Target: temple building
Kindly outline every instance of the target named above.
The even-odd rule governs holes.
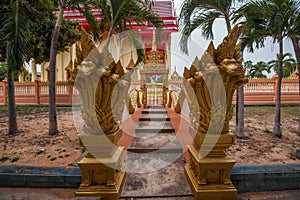
[[[174,0],[167,0],[163,1],[155,1],[151,9],[161,17],[164,24],[163,31],[163,35],[159,43],[156,40],[158,32],[151,24],[139,25],[134,25],[133,23],[132,29],[138,32],[143,43],[145,54],[145,60],[137,68],[132,70],[132,76],[135,81],[139,81],[141,83],[146,83],[155,79],[154,82],[158,82],[166,84],[171,75],[171,33],[178,31],[178,28],[174,6]],[[134,48],[130,42],[125,38],[119,37],[112,37],[113,45],[110,49],[115,60],[121,60],[122,66],[126,66],[127,69],[132,69],[137,59],[136,51],[133,51]],[[58,54],[56,58],[56,82],[66,82],[70,77],[70,72],[74,65],[74,61],[76,58],[76,43],[70,47],[69,51]],[[84,16],[75,10],[70,9],[66,9],[64,13],[64,18],[67,20],[76,20],[80,22],[79,28],[83,27],[88,32],[90,28]],[[40,80],[46,83],[49,79],[49,62],[45,62],[41,64],[41,75]],[[35,62],[31,62],[31,78],[19,77],[19,81],[31,80],[33,83],[37,77],[37,71]],[[95,16],[100,20],[101,16],[95,9]]]

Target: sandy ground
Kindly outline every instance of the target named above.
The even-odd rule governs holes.
[[[75,164],[82,153],[83,149],[79,144],[77,132],[74,123],[71,111],[60,111],[58,114],[58,127],[60,131],[58,135],[52,136],[48,135],[48,112],[38,113],[26,113],[18,114],[18,125],[20,133],[14,136],[7,135],[8,125],[7,113],[0,111],[0,165],[15,165],[38,166],[46,166],[50,167],[59,166],[71,166]],[[236,144],[226,151],[230,156],[236,160],[237,164],[283,164],[300,163],[300,160],[295,158],[295,151],[300,148],[300,137],[296,134],[297,126],[297,114],[282,111],[282,124],[283,136],[280,140],[271,133],[273,125],[274,112],[274,107],[266,107],[266,110],[262,108],[252,113],[251,108],[246,108],[245,121],[245,129],[246,139],[236,139]],[[234,132],[235,119],[233,118],[230,123],[231,128]]]
[[[8,125],[7,118],[3,112],[1,118],[0,145],[1,152],[0,155],[0,159],[2,159],[1,165],[15,165],[38,166],[46,166],[50,167],[59,166],[72,166],[80,156],[83,149],[79,144],[79,140],[72,116],[72,112],[61,112],[57,112],[58,128],[60,131],[58,135],[52,136],[48,135],[48,113],[33,114],[35,113],[18,115],[18,125],[20,133],[14,136],[9,136],[7,133]]]
[[[281,115],[282,138],[278,138],[272,133],[274,120],[275,107],[264,107],[260,110],[253,110],[257,108],[245,107],[245,139],[237,139],[236,144],[228,149],[226,153],[236,160],[237,164],[254,164],[258,165],[267,164],[300,164],[300,160],[295,157],[296,149],[300,149],[300,137],[296,134],[298,126],[299,108],[294,108],[294,113],[288,108],[282,108]],[[230,122],[231,130],[235,131],[235,117]]]

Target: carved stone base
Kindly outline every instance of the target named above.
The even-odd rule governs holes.
[[[125,172],[118,172],[120,173],[119,178],[119,180],[115,186],[111,187],[103,185],[96,185],[88,187],[79,186],[81,187],[76,191],[76,196],[100,196],[102,197],[101,200],[119,200],[122,189],[124,182],[125,176]]]
[[[82,173],[82,182],[79,188],[76,193],[77,196],[101,196],[103,200],[118,200],[120,196],[124,182],[125,176],[125,171],[123,165],[123,153],[124,147],[119,147],[115,146],[113,147],[104,145],[104,149],[105,153],[100,156],[95,158],[98,154],[89,154],[81,160],[78,163]],[[91,146],[94,152],[101,152],[103,146],[99,145],[96,150],[94,144],[90,144],[91,149]],[[88,139],[101,140],[101,136],[92,136]],[[109,154],[108,152],[109,148],[111,150]],[[108,157],[104,157],[105,154]]]
[[[194,195],[194,199],[199,200],[209,199],[213,199],[232,200],[237,199],[237,190],[233,185],[230,179],[230,173],[235,161],[224,154],[222,155],[221,151],[222,147],[228,146],[228,141],[232,141],[231,146],[234,140],[234,136],[230,134],[225,135],[221,135],[216,144],[212,147],[212,151],[205,156],[206,157],[201,157],[199,153],[199,149],[197,144],[188,146],[188,148],[190,159],[189,163],[185,166],[185,170],[186,176]],[[204,144],[204,150],[209,148],[210,144]],[[200,135],[202,141],[204,135]]]

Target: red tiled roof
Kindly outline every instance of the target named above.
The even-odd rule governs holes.
[[[158,14],[159,16],[164,17],[175,17],[174,8],[172,1],[173,0],[168,0],[170,1],[155,1],[153,7],[152,6],[152,11]]]
[[[177,32],[178,30],[176,18],[174,10],[173,0],[166,0],[164,1],[154,1],[154,5],[152,7],[152,11],[156,13],[161,17],[163,18],[163,22],[165,25],[166,30],[170,30],[171,32],[175,31]],[[65,9],[64,16],[66,20],[77,20],[80,22],[80,26],[82,26],[86,28],[86,29],[90,28],[84,16],[77,10],[69,9]],[[99,21],[101,18],[101,12],[97,9],[93,9],[92,11],[93,13],[97,18]],[[133,26],[133,29],[142,28],[150,28],[152,29],[153,27],[149,25],[144,26],[138,25],[140,26]]]

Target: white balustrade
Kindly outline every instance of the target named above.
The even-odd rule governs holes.
[[[281,92],[299,92],[299,88],[298,84],[297,84],[290,82],[282,82],[281,88]]]
[[[22,85],[16,84],[15,87],[15,95],[34,95],[35,93],[35,85]]]

